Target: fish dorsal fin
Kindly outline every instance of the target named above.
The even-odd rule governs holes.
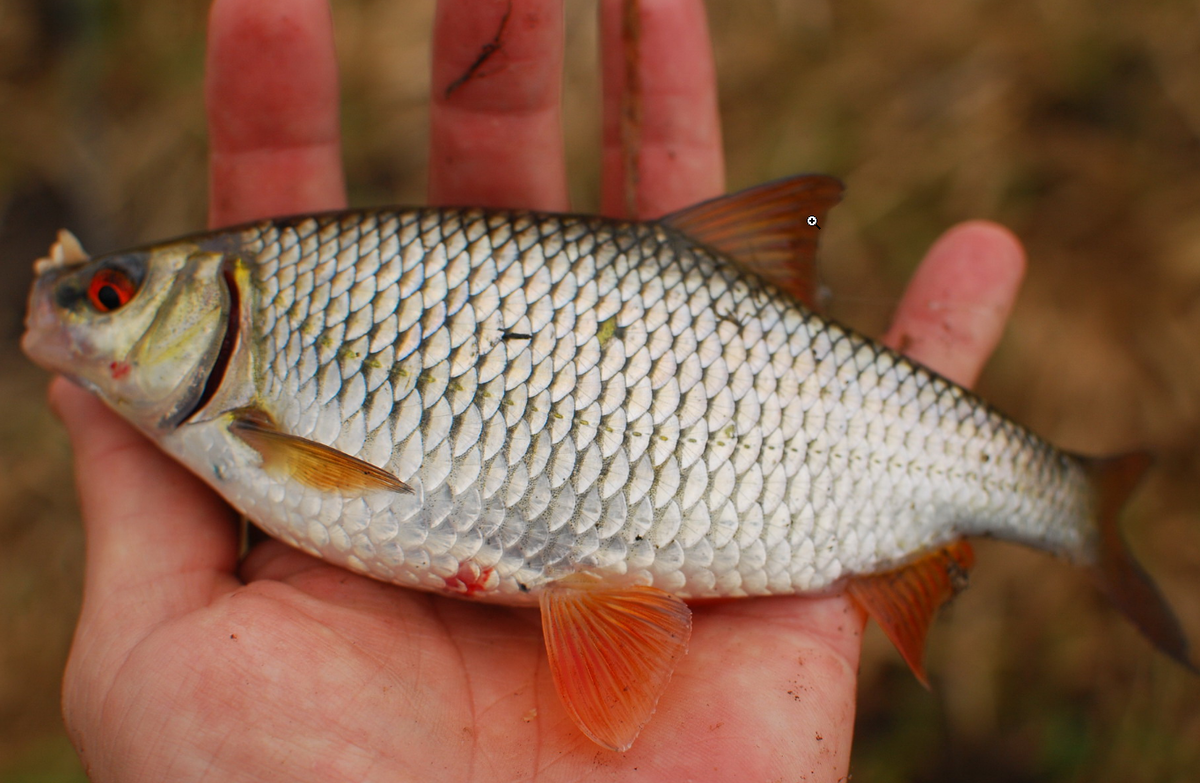
[[[880,626],[898,650],[919,681],[928,689],[929,685],[923,663],[925,640],[934,612],[964,587],[967,573],[974,563],[973,550],[967,541],[958,541],[902,567],[882,573],[852,578],[847,585],[847,592]]]
[[[411,494],[411,487],[390,473],[367,462],[320,443],[280,431],[268,414],[258,408],[244,408],[236,412],[230,426],[231,431],[261,455],[264,469],[270,473],[282,474],[320,490],[334,492],[390,491]]]
[[[666,216],[662,221],[692,238],[732,258],[741,266],[788,292],[809,307],[816,310],[818,281],[815,256],[819,230],[829,209],[841,200],[843,185],[837,178],[823,175],[802,175],[771,182],[703,202]]]
[[[679,659],[685,654],[691,630],[691,612],[681,599],[650,586],[611,586],[591,577],[573,576],[551,584],[540,597],[544,636],[553,680],[563,705],[580,729],[592,740],[612,750],[627,750],[653,713]]]

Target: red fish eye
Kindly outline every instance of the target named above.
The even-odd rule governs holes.
[[[91,303],[98,311],[106,313],[116,310],[123,306],[132,298],[136,291],[134,284],[125,273],[118,269],[106,268],[97,271],[92,278],[88,290],[88,298]]]

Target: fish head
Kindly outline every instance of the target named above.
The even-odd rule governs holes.
[[[232,301],[223,253],[202,250],[195,242],[183,241],[143,249],[89,258],[69,234],[60,236],[48,257],[37,261],[22,343],[23,351],[36,363],[50,371],[63,374],[98,395],[119,414],[152,435],[175,428],[196,409],[220,355],[230,321]]]

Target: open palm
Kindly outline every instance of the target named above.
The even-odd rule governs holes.
[[[861,616],[842,596],[751,600],[696,606],[692,642],[651,722],[628,753],[604,751],[580,734],[558,701],[547,667],[537,612],[476,604],[417,593],[360,577],[272,541],[260,544],[239,564],[234,515],[213,493],[87,394],[59,379],[51,388],[52,402],[71,433],[87,541],[86,595],[64,685],[64,712],[73,740],[93,780],[198,780],[577,780],[594,777],[682,780],[838,779],[848,767]],[[338,136],[336,67],[325,0],[216,0],[210,21],[208,73],[213,225],[345,205]],[[561,0],[441,0],[435,33],[430,187],[432,202],[560,210],[567,207],[560,129]],[[619,119],[619,0],[605,0],[605,211],[657,215],[721,192],[723,176],[712,67],[701,0],[658,0],[642,14],[640,184],[632,198],[625,192]],[[889,339],[958,382],[971,382],[997,339],[1023,268],[1021,249],[1004,230],[973,222],[953,229],[929,252],[898,313]],[[482,46],[498,44],[480,67]]]

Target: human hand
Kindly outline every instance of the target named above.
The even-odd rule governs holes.
[[[71,434],[87,542],[86,594],[64,685],[64,713],[73,741],[94,781],[191,779],[321,781],[376,779],[456,780],[626,778],[635,769],[644,780],[827,779],[843,776],[848,763],[862,615],[843,597],[758,599],[697,606],[691,644],[653,718],[631,750],[621,755],[600,749],[579,733],[559,703],[551,681],[536,612],[473,604],[405,590],[351,574],[275,542],[262,543],[239,565],[233,514],[211,491],[91,397],[60,379],[52,386],[52,402]],[[208,96],[212,146],[211,223],[216,226],[262,216],[344,207],[337,118],[336,68],[326,5],[322,0],[217,0],[210,21]],[[435,33],[431,198],[434,202],[562,209],[567,206],[560,120],[561,3],[556,0],[514,0],[494,61],[445,95],[497,33],[507,2],[442,0]],[[713,74],[700,0],[657,0],[642,21],[644,114],[638,209],[654,216],[719,193],[724,187]],[[956,381],[971,382],[995,343],[1021,274],[1022,252],[1009,233],[975,222],[953,229],[933,247],[910,287],[887,339]],[[606,95],[604,210],[617,213],[624,204],[614,90]],[[606,72],[619,72],[618,0],[604,0]]]

